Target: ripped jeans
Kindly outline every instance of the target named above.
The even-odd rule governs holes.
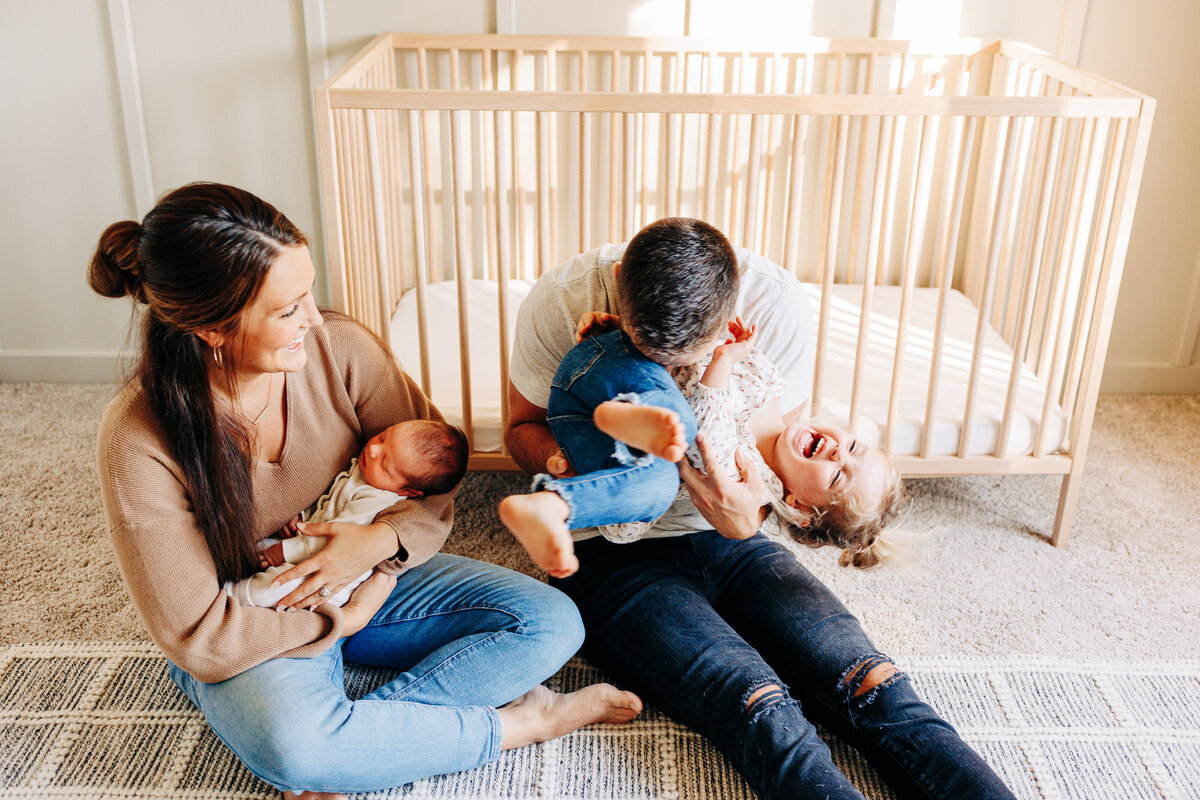
[[[550,582],[567,593],[580,609],[586,631],[584,654],[619,683],[714,742],[740,771],[761,798],[860,798],[860,794],[834,764],[813,723],[819,723],[862,753],[899,797],[959,800],[1014,797],[998,776],[915,691],[904,673],[891,674],[889,659],[878,653],[858,621],[841,602],[784,547],[760,534],[746,540],[729,540],[712,530],[681,536],[615,544],[598,537],[575,543],[581,569],[573,576]],[[874,667],[883,664],[881,683],[862,683]]]
[[[578,475],[564,479],[541,474],[534,480],[534,490],[551,489],[566,501],[570,509],[566,525],[571,529],[630,522],[651,522],[664,514],[675,498],[680,480],[677,465],[652,455],[632,452],[625,444],[596,429],[592,412],[602,403],[613,399],[676,411],[684,425],[689,446],[696,436],[695,414],[665,368],[640,353],[621,330],[582,340],[563,358],[552,382],[546,417],[554,437]]]

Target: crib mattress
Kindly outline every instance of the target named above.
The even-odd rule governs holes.
[[[474,449],[481,453],[501,450],[501,384],[497,282],[475,279],[466,284]],[[970,299],[955,291],[948,294],[942,361],[929,456],[957,454],[963,421],[978,314]],[[916,289],[914,295],[901,374],[898,412],[892,439],[893,456],[919,455],[927,400],[938,294],[935,289]],[[885,438],[901,291],[899,287],[875,287],[856,434],[873,443],[882,443]],[[463,409],[457,284],[451,280],[426,286],[426,315],[429,325],[430,398],[450,422],[463,426]],[[861,285],[834,286],[817,402],[818,414],[843,421],[848,417],[860,318]],[[985,331],[983,355],[966,455],[982,455],[996,452],[1012,361],[1012,350],[989,325]],[[1029,368],[1021,367],[1016,410],[1005,449],[1008,456],[1032,453],[1042,415],[1045,388]],[[418,381],[422,380],[415,292],[404,294],[391,321],[390,344],[401,366]],[[1047,420],[1047,452],[1053,452],[1063,443],[1067,428],[1063,412],[1053,404]],[[533,282],[509,280],[507,290],[509,338],[511,343],[519,305]],[[819,313],[821,289],[818,285],[806,284],[815,319]]]

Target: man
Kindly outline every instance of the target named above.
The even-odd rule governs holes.
[[[681,722],[705,734],[732,760],[762,797],[861,797],[834,765],[812,722],[825,725],[859,748],[897,790],[930,798],[1012,797],[990,769],[931,708],[918,699],[906,679],[875,647],[842,603],[783,546],[757,533],[765,517],[762,481],[748,459],[738,454],[739,480],[731,479],[713,461],[700,441],[706,475],[681,462],[680,471],[689,492],[639,542],[610,543],[593,529],[573,532],[580,569],[571,577],[553,582],[579,606],[587,632],[585,654],[609,674]],[[719,231],[695,219],[665,219],[645,227],[627,246],[608,245],[581,255],[541,277],[521,307],[510,374],[510,415],[504,441],[516,461],[530,473],[568,474],[570,466],[552,437],[545,414],[552,378],[573,342],[576,324],[585,311],[604,311],[633,322],[635,341],[682,365],[704,349],[715,326],[704,298],[716,274],[736,263],[739,294],[734,313],[759,327],[758,345],[787,382],[782,404],[790,421],[806,412],[813,364],[812,319],[805,292],[792,275],[746,250],[732,249]]]

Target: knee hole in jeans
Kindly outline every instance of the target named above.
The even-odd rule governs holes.
[[[751,687],[743,702],[744,712],[748,715],[752,715],[764,708],[786,701],[788,697],[786,690],[778,683],[768,682]]]
[[[880,689],[885,688],[903,677],[898,667],[882,654],[871,654],[863,657],[844,672],[837,686],[838,691],[848,691],[853,698],[863,698]],[[866,702],[871,702],[869,697]]]

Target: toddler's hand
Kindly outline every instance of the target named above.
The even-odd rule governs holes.
[[[595,336],[618,329],[621,325],[619,316],[603,312],[586,312],[580,319],[575,334],[576,343],[583,341],[583,339]]]
[[[757,324],[747,325],[740,316],[728,323],[728,329],[731,335],[723,344],[714,349],[713,359],[726,358],[734,362],[740,362],[750,354],[757,337]]]

